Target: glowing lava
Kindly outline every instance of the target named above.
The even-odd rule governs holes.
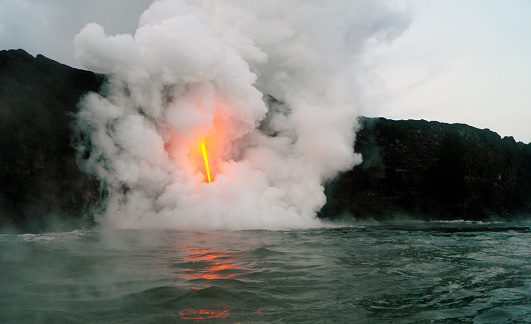
[[[211,181],[209,166],[207,154],[206,149],[205,142],[203,137],[201,137],[200,144],[201,149],[204,160],[205,167],[207,175],[208,181],[209,184]]]
[[[211,183],[216,180],[216,176],[224,172],[224,162],[232,145],[227,145],[236,137],[229,131],[233,128],[232,123],[231,115],[225,116],[224,112],[229,108],[225,108],[225,104],[219,98],[213,105],[212,111],[206,111],[206,108],[201,104],[196,103],[197,109],[207,115],[211,115],[211,121],[206,121],[195,128],[184,131],[168,128],[169,134],[168,140],[164,145],[170,159],[174,161],[176,166],[189,176],[197,183]]]

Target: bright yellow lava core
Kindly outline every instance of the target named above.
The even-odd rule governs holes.
[[[206,149],[205,142],[203,137],[201,137],[200,144],[200,145],[204,160],[206,172],[207,173],[208,183],[212,182],[211,181],[209,166],[207,154]]]

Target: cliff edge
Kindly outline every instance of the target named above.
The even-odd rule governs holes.
[[[449,124],[419,120],[389,120],[382,118],[361,118],[354,150],[363,155],[363,163],[340,175],[326,186],[328,202],[321,211],[320,217],[332,218],[345,214],[363,218],[370,217],[381,219],[402,214],[427,219],[451,219],[484,220],[492,217],[509,218],[531,213],[531,144],[518,143],[511,137],[502,137],[487,129],[482,130],[463,124]]]
[[[361,118],[354,151],[363,154],[363,163],[339,175],[326,185],[327,203],[319,213],[322,218],[336,218],[346,214],[356,217],[382,219],[400,214],[429,219],[458,219],[481,220],[492,216],[507,218],[531,213],[531,144],[517,143],[510,137],[502,138],[494,132],[474,128],[466,125],[412,120],[397,121],[380,118]],[[89,91],[99,92],[105,80],[105,76],[69,67],[38,55],[34,57],[22,50],[0,51],[0,229],[13,228],[31,232],[49,230],[49,218],[76,220],[90,218],[88,207],[101,200],[100,183],[86,175],[77,166],[71,125],[81,97]]]
[[[47,224],[43,224],[44,217],[52,215],[57,218],[79,218],[87,207],[99,198],[97,181],[89,178],[78,169],[75,157],[76,153],[71,142],[73,137],[70,124],[73,119],[72,114],[77,112],[77,105],[81,96],[89,91],[99,91],[104,80],[103,76],[87,71],[75,69],[49,59],[41,55],[34,57],[22,50],[0,51],[0,226],[14,226],[29,231],[39,231]]]

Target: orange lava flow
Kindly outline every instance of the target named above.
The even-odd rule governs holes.
[[[179,130],[168,127],[169,134],[165,143],[165,147],[169,158],[175,162],[176,166],[187,174],[198,179],[198,183],[210,183],[216,181],[216,176],[224,172],[224,164],[231,148],[231,143],[233,136],[233,121],[234,117],[228,113],[227,103],[221,98],[217,98],[211,105],[210,110],[199,101],[195,103],[197,110],[211,117],[193,129]]]
[[[212,182],[211,181],[210,172],[207,154],[206,149],[205,142],[203,137],[201,137],[200,144],[203,157],[208,180],[208,183]]]

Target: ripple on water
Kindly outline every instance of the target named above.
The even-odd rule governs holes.
[[[531,322],[530,298],[531,294],[531,233],[527,230],[477,230],[472,228],[488,228],[489,224],[465,223],[415,223],[404,226],[397,224],[290,231],[192,232],[164,231],[131,231],[71,233],[36,235],[0,235],[0,322],[130,322],[135,323],[158,322],[282,322],[295,323],[318,322],[367,322],[371,323],[412,322]],[[505,227],[495,223],[496,228]]]

